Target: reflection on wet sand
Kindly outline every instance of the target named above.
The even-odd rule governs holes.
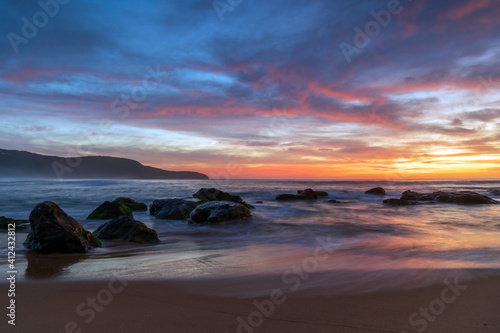
[[[25,273],[26,278],[35,279],[53,278],[64,274],[67,268],[88,258],[88,255],[76,254],[42,254],[30,250],[26,254],[28,264]]]

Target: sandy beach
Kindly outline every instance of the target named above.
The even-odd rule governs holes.
[[[283,293],[271,292],[267,295],[254,298],[229,296],[237,289],[244,290],[271,286],[275,281],[265,278],[216,279],[183,281],[126,281],[112,276],[108,281],[62,281],[46,280],[18,283],[16,294],[16,326],[7,325],[5,318],[2,324],[2,332],[178,332],[411,332],[500,332],[500,275],[493,275],[489,277],[456,283],[452,278],[445,283],[419,289],[356,294],[330,295],[330,291],[318,288],[290,291]],[[7,290],[7,285],[2,283],[0,290]]]

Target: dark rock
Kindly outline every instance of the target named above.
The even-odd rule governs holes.
[[[264,202],[262,201],[257,201],[254,203],[261,204]]]
[[[410,205],[414,204],[416,203],[403,199],[392,198],[384,200],[383,199],[383,203],[391,205],[401,205],[399,206]]]
[[[491,192],[490,193],[494,195],[500,195],[500,190],[498,189],[493,189],[489,191]]]
[[[433,192],[433,193],[429,195],[432,196],[433,200],[444,202],[452,203],[455,201],[455,197],[453,193],[449,192],[444,192],[440,191],[438,192]]]
[[[409,190],[404,192],[403,192],[401,197],[400,198],[400,199],[418,201],[430,201],[434,200],[433,196],[431,194],[421,193],[410,191]]]
[[[436,192],[432,193],[434,200],[442,202],[446,202],[460,204],[494,204],[498,203],[498,202],[487,196],[479,194],[475,192],[468,191],[450,192],[443,192],[439,191],[441,192]]]
[[[330,203],[341,203],[341,202],[334,199],[330,199],[332,200],[328,200],[325,202]]]
[[[14,224],[16,230],[29,228],[29,220],[18,220],[1,216],[0,217],[0,229],[9,229],[9,224]]]
[[[56,252],[67,253],[84,253],[93,248],[101,246],[100,242],[93,234],[82,227],[76,220],[69,216],[56,204],[50,201],[46,201],[35,206],[30,214],[29,219],[31,226],[31,231],[23,244],[27,247],[43,253],[52,253]]]
[[[491,198],[487,196],[479,194],[475,192],[467,191],[449,192],[439,191],[431,193],[419,193],[410,191],[406,191],[402,194],[401,199],[409,200],[422,201],[434,201],[451,203],[462,204],[497,204],[498,202]]]
[[[280,194],[274,199],[277,200],[314,200],[315,198],[311,196],[301,195],[303,194],[298,195],[292,194]]]
[[[320,196],[328,196],[328,193],[324,191],[314,191],[311,189],[306,189],[304,190],[299,190],[296,192],[300,195],[306,195],[316,197],[316,198]]]
[[[130,242],[145,243],[158,243],[159,239],[156,231],[148,227],[143,223],[134,219],[134,218],[126,216],[120,216],[109,221],[103,224],[93,233],[97,238],[106,240],[113,239],[122,239]]]
[[[114,200],[113,203],[116,203],[124,205],[128,207],[133,211],[147,210],[148,208],[146,204],[144,203],[137,202],[132,199],[124,197],[119,197]]]
[[[226,192],[219,190],[215,188],[202,188],[196,192],[193,197],[198,199],[202,201],[203,203],[213,201],[230,201],[242,204],[248,208],[256,208],[251,205],[244,202],[240,196],[232,195]]]
[[[177,220],[187,220],[191,212],[200,204],[199,202],[189,201],[181,199],[164,199],[160,200],[154,200],[150,207],[150,214],[160,219]]]
[[[113,202],[106,201],[95,209],[86,219],[110,219],[121,216],[132,216],[132,209],[125,205]]]
[[[201,204],[192,211],[188,220],[189,223],[202,224],[212,224],[221,222],[238,220],[252,216],[250,209],[242,204],[231,201],[212,201]]]
[[[317,199],[319,195],[320,196],[324,196],[329,194],[328,193],[321,191],[315,191],[309,188],[310,189],[300,190],[297,191],[298,195],[292,194],[281,194],[276,197],[275,200],[306,200]]]
[[[304,196],[312,197],[313,199],[317,199],[318,195],[311,189],[306,189],[302,191],[297,191],[299,195]]]
[[[383,195],[387,194],[386,193],[385,189],[384,189],[381,187],[377,187],[369,190],[365,191],[365,194]]]

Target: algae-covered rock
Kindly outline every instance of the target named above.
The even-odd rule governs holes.
[[[106,219],[110,219],[121,216],[132,216],[132,209],[126,205],[113,202],[106,201],[95,209],[86,219],[100,219],[104,220]]]
[[[148,208],[146,204],[144,203],[137,202],[132,199],[124,197],[118,197],[112,202],[115,203],[116,203],[124,205],[128,207],[133,211],[147,210]]]

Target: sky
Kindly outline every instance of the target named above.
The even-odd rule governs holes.
[[[309,1],[287,0],[164,0],[133,1],[51,0],[31,1],[3,0],[0,4],[2,16],[0,23],[0,147],[66,157],[96,155],[132,158],[144,164],[171,170],[189,170],[203,172],[213,178],[386,179],[498,178],[500,168],[500,0],[381,0],[365,1],[325,0]]]

